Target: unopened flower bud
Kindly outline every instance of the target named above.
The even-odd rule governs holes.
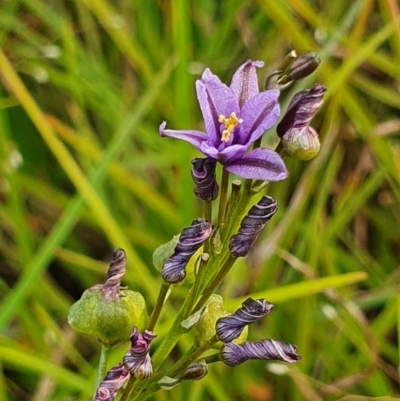
[[[323,85],[317,84],[310,90],[301,92],[295,95],[290,103],[284,116],[277,127],[277,134],[282,140],[283,147],[289,156],[303,160],[309,160],[316,156],[319,152],[320,144],[318,136],[315,130],[309,126],[312,119],[323,103],[323,99],[326,89]]]
[[[282,64],[271,74],[266,78],[265,89],[279,88],[281,91],[289,87],[294,81],[302,79],[312,74],[320,64],[320,60],[317,54],[312,52],[308,52],[300,56],[297,56],[296,52],[292,50],[285,58]]]
[[[186,266],[192,256],[202,245],[206,241],[210,235],[212,230],[212,226],[207,220],[199,218],[199,219],[193,221],[191,226],[184,228],[179,238],[179,241],[175,248],[174,252],[170,258],[164,263],[162,270],[162,277],[167,283],[174,284],[181,282],[186,277]]]
[[[94,336],[104,343],[113,343],[128,339],[132,328],[135,325],[141,329],[145,328],[148,318],[145,301],[142,295],[138,292],[120,289],[121,278],[125,270],[126,260],[124,251],[119,249],[113,253],[113,260],[110,265],[106,283],[93,286],[84,292],[80,300],[79,300],[71,306],[68,317],[68,321],[72,328],[76,331]]]
[[[266,224],[276,212],[278,208],[276,200],[268,196],[264,196],[261,200],[249,210],[248,214],[242,220],[238,234],[234,235],[230,240],[229,247],[231,254],[237,257],[242,257],[247,255],[252,248],[259,234],[265,226]]]
[[[319,56],[315,53],[311,52],[307,52],[294,60],[290,67],[289,72],[290,77],[294,80],[299,80],[304,78],[310,75],[317,69],[321,62]]]
[[[273,360],[282,361],[288,363],[295,363],[299,361],[300,357],[296,352],[296,346],[269,339],[253,342],[247,342],[240,344],[230,343],[224,344],[221,350],[221,359],[227,366],[235,366],[244,362],[250,359]]]
[[[187,380],[199,380],[203,378],[207,375],[208,371],[207,365],[205,361],[203,360],[199,360],[201,361],[196,361],[190,364],[186,369],[183,374],[180,378],[182,381]]]
[[[97,389],[96,394],[94,401],[113,401],[115,398],[119,389],[122,387],[130,375],[122,363],[112,368],[112,369],[108,372],[103,380],[99,385]]]
[[[124,355],[123,361],[125,368],[138,379],[145,379],[151,376],[153,372],[151,360],[149,354],[150,345],[156,335],[150,331],[146,330],[142,333],[139,332],[135,326],[130,337],[131,345],[131,349]]]
[[[196,196],[205,201],[212,201],[216,199],[218,192],[219,187],[216,179],[216,175],[215,171],[216,167],[216,160],[209,157],[205,158],[195,158],[192,162],[191,176],[195,184],[194,192]]]
[[[226,343],[231,342],[238,337],[246,326],[257,321],[271,312],[274,306],[263,299],[256,300],[249,298],[242,303],[242,307],[237,310],[234,314],[218,319],[216,326],[217,337],[222,341]]]

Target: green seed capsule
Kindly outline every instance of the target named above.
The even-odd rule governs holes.
[[[72,328],[78,332],[94,336],[104,343],[113,343],[129,339],[133,326],[137,326],[139,331],[144,330],[148,319],[145,301],[142,295],[138,292],[127,290],[121,290],[119,299],[110,301],[105,299],[102,290],[97,290],[89,289],[84,292],[81,298],[70,309],[68,317],[68,321]]]

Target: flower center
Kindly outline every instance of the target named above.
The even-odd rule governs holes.
[[[233,131],[239,124],[243,122],[244,121],[236,116],[236,112],[232,112],[229,117],[230,118],[226,118],[224,115],[220,115],[218,121],[223,124],[224,124],[225,128],[222,132],[221,139],[221,141],[226,142],[228,142]]]

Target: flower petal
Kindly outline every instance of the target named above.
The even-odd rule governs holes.
[[[241,158],[225,164],[225,169],[229,172],[246,179],[256,179],[266,181],[279,181],[285,179],[288,174],[284,162],[278,153],[266,148],[258,148]]]
[[[224,164],[230,160],[235,160],[244,156],[248,148],[248,145],[231,145],[219,152],[221,162]]]
[[[265,131],[273,126],[279,118],[280,112],[280,107],[278,101],[278,99],[280,92],[274,89],[275,90],[269,90],[259,93],[248,100],[242,109],[240,116],[243,122],[239,127],[239,131],[240,143],[244,144],[247,143],[251,143],[258,139]]]
[[[220,115],[223,115],[227,117],[234,111],[238,116],[240,110],[237,98],[230,88],[223,84],[217,76],[211,73],[210,69],[206,69],[203,74],[201,80],[196,81],[197,96],[205,122],[206,130],[208,136],[207,141],[210,143],[220,143],[220,124],[218,120]]]
[[[165,130],[166,122],[163,122],[159,128],[159,132],[162,137],[169,137],[183,140],[188,142],[200,150],[201,144],[208,138],[204,132],[193,130]]]
[[[240,108],[244,105],[248,99],[258,94],[259,93],[258,80],[256,72],[256,67],[259,68],[264,66],[264,62],[260,61],[254,61],[248,60],[238,68],[233,77],[230,87],[239,100]]]

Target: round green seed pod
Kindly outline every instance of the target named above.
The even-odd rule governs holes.
[[[209,299],[206,304],[206,309],[199,321],[194,327],[195,342],[197,346],[201,346],[213,337],[216,333],[215,325],[218,319],[225,316],[230,315],[225,309],[222,296],[213,293]],[[240,336],[232,342],[238,343],[246,341],[248,333],[248,327],[246,326]],[[218,341],[213,347],[218,349],[222,347],[222,342]]]
[[[104,343],[115,343],[121,341],[128,340],[135,325],[140,332],[145,329],[148,319],[145,301],[142,295],[138,292],[127,290],[120,290],[120,297],[115,300],[105,300],[102,289],[90,290],[84,292],[80,300],[71,306],[68,317],[68,322],[75,331],[87,334],[94,336]]]

